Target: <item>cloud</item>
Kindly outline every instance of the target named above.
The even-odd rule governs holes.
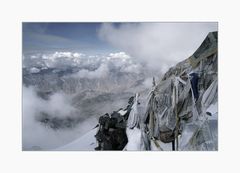
[[[105,64],[101,64],[100,67],[93,71],[87,70],[85,69],[81,70],[76,74],[74,74],[74,77],[83,78],[93,79],[100,78],[104,78],[108,76],[109,72],[108,66]]]
[[[75,66],[79,65],[86,56],[85,54],[77,52],[72,52],[66,51],[68,52],[60,51],[55,51],[57,52],[49,53],[35,53],[28,55],[23,55],[24,59],[23,60],[23,65],[29,67],[42,67],[46,66],[52,68],[64,67],[71,66]]]
[[[39,113],[43,112],[53,117],[63,118],[68,117],[74,118],[78,118],[82,114],[75,114],[80,112],[70,105],[70,99],[68,96],[61,93],[57,93],[51,96],[49,100],[44,100],[39,97],[36,93],[35,89],[32,87],[28,87],[23,86],[23,112],[22,119],[23,117],[22,132],[23,136],[22,137],[23,150],[32,150],[41,149],[46,150],[53,149],[60,146],[65,144],[75,139],[83,134],[90,129],[96,124],[96,120],[92,118],[79,123],[75,128],[63,129],[57,130],[53,130],[53,129],[43,125],[42,123],[38,121],[38,117],[42,114]]]
[[[131,65],[123,66],[122,66],[120,70],[121,72],[132,73],[138,73],[136,74],[140,73],[141,69],[142,68],[140,64],[129,64]]]
[[[49,54],[43,53],[35,53],[25,56],[24,54],[23,66],[29,68],[30,73],[37,73],[41,70],[39,69],[54,68],[76,67],[83,68],[77,73],[72,75],[72,77],[85,78],[94,79],[107,77],[112,69],[115,70],[119,70],[119,72],[132,73],[139,73],[142,67],[140,63],[136,61],[129,55],[124,52],[115,52],[103,55],[99,55],[97,54],[93,55],[89,55],[77,52],[72,52],[68,51],[66,52],[56,51],[58,52],[48,53]]]
[[[118,26],[111,24],[107,23],[102,25],[99,31],[99,36],[102,40],[106,41],[117,48],[125,52],[131,56],[138,59],[143,62],[147,62],[148,66],[152,68],[160,70],[165,71],[171,66],[180,61],[189,57],[198,47],[207,35],[209,32],[217,30],[217,23],[128,23],[122,24]]]
[[[152,88],[153,84],[153,78],[146,78],[143,83],[143,85],[144,87],[149,89]]]
[[[56,52],[49,56],[50,59],[55,59],[53,60],[57,59],[62,58],[70,59],[79,58],[83,56],[85,56],[85,54],[76,52]]]
[[[140,73],[140,72],[142,68],[141,64],[133,61],[132,57],[131,57],[127,54],[124,52],[118,52],[116,53],[110,53],[109,55],[100,57],[94,57],[95,59],[98,58],[95,63],[99,61],[100,61],[100,63],[99,67],[95,70],[93,71],[84,69],[79,71],[75,76],[77,77],[84,78],[94,79],[95,78],[106,78],[112,70],[118,70],[119,72],[128,73]]]
[[[118,58],[123,60],[131,58],[131,57],[124,52],[119,52],[115,53],[111,53],[110,52],[109,57],[114,58]]]

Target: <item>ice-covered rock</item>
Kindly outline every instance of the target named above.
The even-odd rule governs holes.
[[[149,138],[151,141],[151,149],[156,149],[156,147],[152,145],[153,142],[159,141],[166,143],[172,142],[172,150],[217,150],[217,114],[218,110],[217,106],[218,100],[217,59],[217,32],[210,32],[208,35],[200,46],[191,57],[179,63],[175,66],[169,69],[160,81],[153,90],[150,97],[145,118],[148,129]],[[159,143],[161,149],[161,143],[160,144]]]

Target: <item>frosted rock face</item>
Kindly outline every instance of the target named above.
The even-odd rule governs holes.
[[[173,148],[180,150],[217,150],[218,146],[218,130],[217,123],[218,107],[217,109],[218,101],[217,58],[217,32],[209,33],[209,34],[200,46],[192,56],[184,61],[179,63],[174,67],[170,68],[166,73],[158,85],[156,85],[151,93],[146,112],[146,122],[150,139],[155,141],[158,140],[165,143],[173,142]]]
[[[134,99],[134,102],[132,106],[130,114],[128,118],[128,122],[127,123],[129,128],[133,128],[138,125],[136,124],[139,122],[138,109],[138,93],[137,93]]]

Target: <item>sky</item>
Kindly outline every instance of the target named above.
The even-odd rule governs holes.
[[[149,22],[137,23],[22,23],[23,39],[23,54],[29,52],[65,51],[74,51],[91,55],[102,54],[107,54],[119,52],[123,52],[132,57],[137,58],[141,61],[144,62],[152,68],[160,68],[164,71],[171,66],[187,58],[193,54],[203,41],[209,32],[216,31],[218,30],[218,22],[180,22],[176,23],[166,22],[165,23],[157,22],[153,23]]]
[[[23,52],[44,51],[52,51],[56,50],[65,51],[79,51],[87,53],[97,53],[114,51],[116,49],[112,47],[108,43],[103,41],[98,38],[98,31],[101,27],[101,23],[22,23],[23,39]]]

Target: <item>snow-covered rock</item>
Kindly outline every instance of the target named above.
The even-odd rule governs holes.
[[[149,130],[150,138],[167,143],[174,142],[175,149],[182,150],[217,150],[217,124],[213,121],[217,121],[218,103],[217,60],[217,32],[211,32],[206,38],[200,46],[191,57],[179,63],[167,71],[162,79],[152,92],[148,105],[147,113],[149,121],[147,123]]]

